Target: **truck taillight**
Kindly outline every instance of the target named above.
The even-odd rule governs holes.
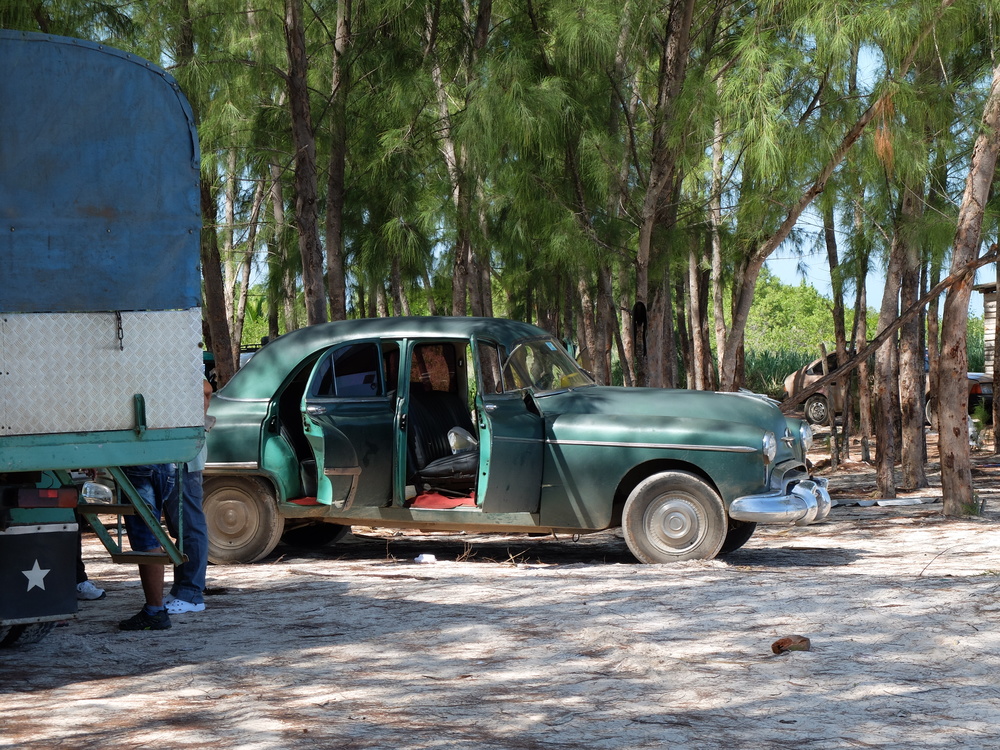
[[[977,384],[972,387],[970,391],[970,395],[982,395],[983,390],[980,384]]]
[[[19,488],[17,498],[17,507],[24,508],[76,508],[78,501],[78,490],[74,488],[40,489],[34,488]]]

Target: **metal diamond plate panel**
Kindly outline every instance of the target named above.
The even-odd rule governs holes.
[[[134,429],[133,395],[143,394],[148,429],[198,426],[204,423],[202,378],[201,317],[199,308],[148,312],[4,314],[0,318],[0,436]]]

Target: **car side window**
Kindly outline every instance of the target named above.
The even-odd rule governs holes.
[[[341,347],[328,354],[319,365],[313,378],[310,396],[352,398],[380,396],[385,394],[380,371],[381,354],[376,344],[368,342]]]

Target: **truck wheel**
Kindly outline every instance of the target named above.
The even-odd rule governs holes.
[[[204,509],[208,531],[208,560],[215,564],[250,563],[264,558],[274,549],[281,537],[284,527],[284,518],[279,514],[274,493],[267,483],[253,477],[212,477],[204,481]]]
[[[728,527],[726,511],[722,501],[715,491],[699,478],[683,472],[669,471],[653,475],[642,481],[630,494],[623,511],[622,526],[626,543],[637,559],[650,564],[673,562],[691,559],[712,559],[718,554],[726,537]]]
[[[805,417],[809,423],[825,425],[828,421],[828,400],[823,396],[815,395],[807,399],[804,408]]]
[[[39,623],[25,624],[10,626],[6,633],[0,639],[0,647],[10,647],[26,645],[35,643],[43,639],[56,626],[54,621]]]
[[[754,533],[757,524],[754,522],[735,520],[730,518],[728,532],[721,548],[718,554],[726,554],[734,551],[744,546]]]
[[[349,526],[327,523],[314,523],[286,530],[281,539],[284,544],[307,549],[318,549],[340,541],[350,530]]]

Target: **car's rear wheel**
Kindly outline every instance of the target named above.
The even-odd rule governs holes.
[[[281,537],[284,527],[284,518],[279,514],[273,490],[264,481],[249,477],[212,477],[204,481],[204,510],[207,522],[209,542],[208,559],[215,564],[250,563],[264,558],[274,549]]]
[[[623,511],[622,526],[626,543],[637,559],[650,564],[673,562],[691,559],[710,559],[718,554],[725,540],[728,528],[727,515],[722,500],[712,488],[699,478],[685,472],[669,471],[653,475],[642,481],[630,494]]]
[[[288,545],[308,549],[318,549],[337,542],[344,538],[350,530],[349,526],[327,523],[313,523],[286,530],[282,536],[281,541]]]
[[[752,536],[756,528],[756,522],[743,521],[730,518],[728,524],[728,532],[721,548],[718,554],[726,554],[737,550],[746,544]]]
[[[827,424],[829,417],[829,408],[827,398],[821,395],[815,395],[806,400],[804,411],[806,419],[812,424]]]

